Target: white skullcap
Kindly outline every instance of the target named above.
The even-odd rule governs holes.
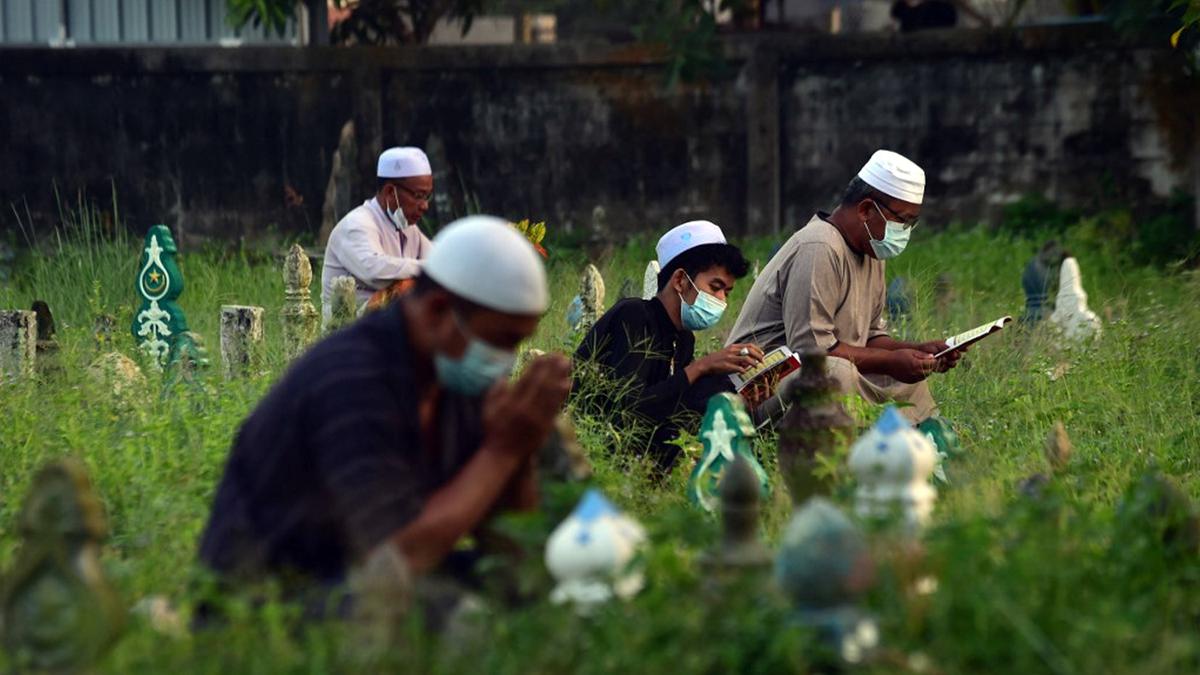
[[[925,182],[925,172],[916,164],[900,154],[886,150],[877,150],[859,172],[858,177],[872,187],[896,199],[915,204],[922,204]]]
[[[474,215],[454,221],[439,232],[433,241],[432,251],[423,263],[423,272],[448,291],[460,297],[492,310],[518,315],[540,315],[548,309],[549,295],[543,263],[531,244],[510,222],[492,216]]]
[[[401,178],[432,175],[431,165],[426,155],[421,149],[414,147],[394,147],[386,150],[380,155],[377,166],[377,178]]]
[[[660,267],[664,269],[670,261],[687,250],[703,245],[712,244],[727,244],[726,240],[719,226],[709,221],[698,220],[689,222],[676,226],[661,237],[656,246],[656,251]]]

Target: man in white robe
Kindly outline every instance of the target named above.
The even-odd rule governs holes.
[[[422,262],[430,253],[431,243],[416,224],[428,209],[433,189],[431,166],[424,152],[416,147],[393,147],[381,153],[377,166],[377,192],[373,197],[348,213],[332,230],[326,247],[322,275],[322,313],[325,324],[330,320],[333,278],[348,275],[356,280],[358,304],[360,308],[378,291],[391,287],[399,281],[415,278],[420,273]]]

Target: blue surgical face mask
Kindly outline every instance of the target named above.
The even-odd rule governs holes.
[[[904,251],[911,234],[911,227],[907,227],[902,223],[888,220],[877,204],[873,202],[874,206],[886,223],[885,235],[883,240],[874,239],[864,220],[864,226],[867,230],[871,246],[877,259],[884,260],[894,258]]]
[[[477,396],[482,394],[498,380],[509,375],[515,363],[515,353],[494,346],[470,334],[458,314],[454,311],[454,318],[461,333],[467,338],[468,344],[464,354],[456,360],[441,353],[435,353],[434,364],[438,380],[446,389],[467,396]]]
[[[690,277],[685,274],[689,281],[697,291],[697,298],[693,304],[688,304],[680,294],[681,304],[681,321],[684,328],[694,331],[703,330],[710,328],[717,324],[726,308],[727,303],[710,294],[698,289]]]
[[[393,210],[385,207],[385,213],[397,230],[403,229],[409,225],[405,215],[399,205],[399,201],[398,196],[393,193],[397,200],[397,208]]]

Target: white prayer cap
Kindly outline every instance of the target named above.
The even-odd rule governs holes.
[[[448,291],[464,299],[495,311],[523,315],[540,315],[548,309],[549,297],[545,271],[540,257],[526,238],[509,222],[492,216],[474,215],[454,221],[439,232],[433,241],[432,251],[422,265],[423,272]]]
[[[858,177],[872,187],[896,199],[915,204],[922,204],[925,182],[925,172],[916,164],[900,154],[886,150],[877,150],[859,172]]]
[[[656,246],[656,251],[660,267],[665,269],[669,262],[687,250],[703,245],[712,244],[727,244],[726,240],[719,226],[709,221],[698,220],[689,222],[676,226],[661,237]]]
[[[414,147],[395,147],[385,150],[379,157],[377,167],[377,178],[401,178],[432,175],[431,165],[426,155],[421,149]]]

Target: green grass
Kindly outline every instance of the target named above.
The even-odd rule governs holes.
[[[885,560],[865,604],[879,618],[894,659],[877,672],[897,672],[903,663],[922,663],[936,673],[1192,673],[1200,671],[1200,556],[1163,545],[1144,498],[1127,497],[1129,486],[1152,467],[1172,477],[1192,496],[1200,489],[1196,466],[1200,437],[1200,348],[1200,275],[1193,271],[1133,266],[1117,241],[1107,241],[1085,220],[1060,237],[1078,257],[1092,306],[1105,320],[1105,335],[1091,347],[1063,348],[1044,330],[1009,329],[973,350],[968,366],[931,380],[943,413],[958,425],[968,453],[949,468],[953,485],[942,491],[926,540],[926,565],[940,580],[933,596],[911,596]],[[90,217],[70,217],[62,235],[20,259],[11,283],[0,288],[0,308],[27,308],[34,299],[48,300],[58,318],[62,373],[0,390],[0,569],[10,567],[19,542],[14,519],[38,465],[69,454],[85,461],[106,508],[112,533],[103,552],[105,566],[128,606],[149,594],[165,594],[186,610],[195,601],[195,547],[232,438],[240,422],[283,370],[278,312],[283,296],[279,266],[267,255],[184,250],[179,259],[188,286],[180,301],[194,330],[204,334],[214,365],[201,390],[181,388],[164,397],[157,382],[122,399],[89,382],[82,370],[92,357],[91,317],[100,311],[117,315],[121,349],[134,355],[127,329],[134,309],[134,276],[140,241],[119,235]],[[815,654],[806,632],[789,627],[786,599],[770,587],[715,591],[703,580],[697,558],[716,536],[716,524],[687,505],[683,488],[690,465],[681,467],[664,485],[651,484],[639,467],[611,456],[620,433],[592,419],[580,419],[579,435],[595,466],[594,483],[647,526],[654,542],[647,554],[648,588],[632,602],[611,604],[587,620],[547,602],[548,580],[540,561],[545,535],[579,492],[572,487],[549,495],[548,514],[509,524],[531,553],[518,571],[533,601],[488,616],[477,641],[449,643],[411,632],[389,650],[390,672],[804,672]],[[273,605],[236,619],[231,627],[186,637],[163,637],[137,617],[100,669],[112,673],[362,672],[353,643],[338,626],[298,627],[290,610]],[[907,275],[916,294],[913,336],[946,336],[1023,307],[1019,276],[1041,239],[1009,237],[980,228],[918,233],[907,252],[889,266],[889,276]],[[267,311],[267,374],[254,380],[226,384],[219,379],[217,333],[219,306],[228,303],[260,305]],[[530,346],[553,350],[572,345],[563,317],[586,260],[580,251],[554,251],[549,265],[554,304]],[[1041,443],[1056,419],[1063,421],[1076,446],[1071,468],[1038,503],[1017,497],[1016,483],[1042,468]],[[626,278],[636,295],[652,239],[628,242],[601,265],[611,305]],[[765,516],[765,536],[773,545],[791,507],[775,469],[772,437],[758,443],[776,486]],[[750,284],[745,280],[720,326],[699,340],[701,350],[721,342]],[[934,279],[948,273],[956,296],[941,316],[934,300]],[[773,241],[748,242],[748,256],[765,264]]]

